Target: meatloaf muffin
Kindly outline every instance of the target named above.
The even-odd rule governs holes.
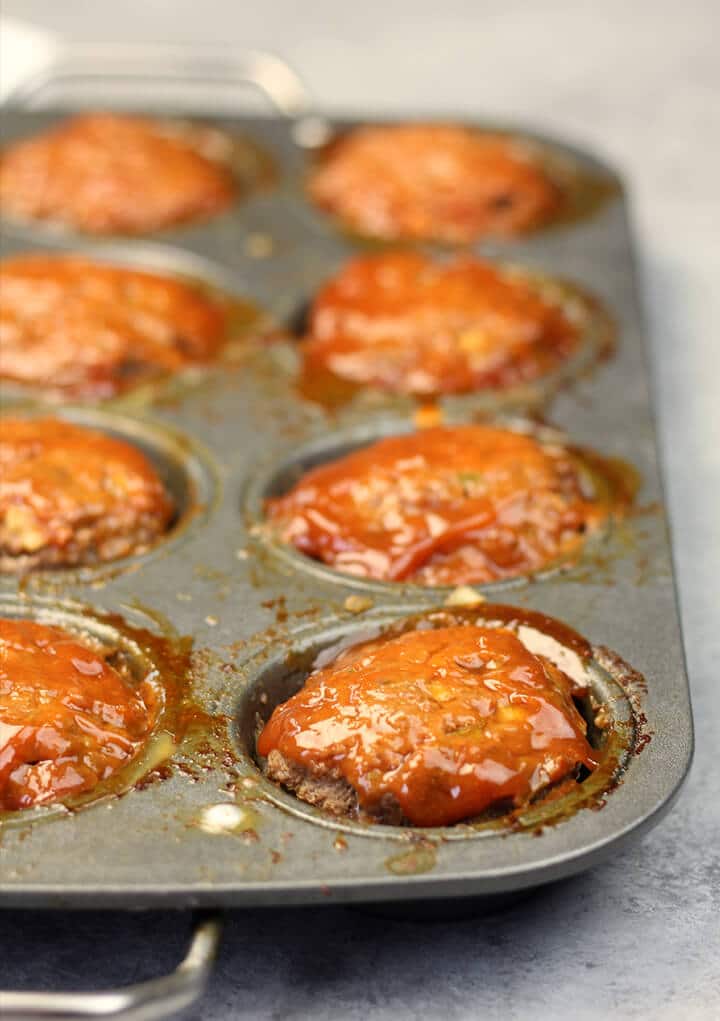
[[[218,356],[229,332],[230,300],[206,292],[200,285],[170,277],[70,256],[25,255],[0,262],[0,378],[27,386],[38,387],[69,397],[107,398],[149,380],[210,362]]]
[[[267,500],[266,515],[274,534],[306,555],[352,575],[391,581],[409,581],[423,585],[453,585],[481,583],[532,573],[577,551],[587,533],[601,526],[608,513],[607,501],[596,496],[581,457],[561,446],[545,444],[529,434],[484,425],[442,426],[383,439],[307,472],[287,493]]]
[[[94,564],[145,551],[165,533],[173,517],[173,505],[153,465],[135,446],[103,433],[53,418],[31,419],[3,417],[0,421],[0,570],[10,573],[34,568]]]
[[[5,216],[31,221],[47,221],[92,234],[139,234],[206,218],[225,209],[236,199],[238,184],[223,152],[231,143],[216,131],[197,129],[180,130],[167,122],[111,113],[90,113],[69,118],[37,136],[12,143],[0,154],[0,209]]]
[[[448,243],[467,243],[486,236],[512,236],[524,234],[555,217],[563,207],[563,194],[546,169],[534,148],[516,139],[456,125],[440,124],[408,124],[359,127],[339,139],[326,150],[309,179],[309,194],[316,204],[339,219],[353,233],[388,240],[432,240]]]
[[[536,379],[556,369],[579,345],[584,304],[544,295],[538,283],[470,256],[443,263],[420,253],[396,252],[353,259],[321,288],[311,307],[306,338],[301,343],[305,392],[321,394],[329,376],[357,387],[365,385],[391,392],[428,396],[504,388]]]
[[[585,693],[549,659],[531,652],[510,628],[461,625],[411,631],[353,646],[310,675],[299,692],[275,709],[259,736],[257,748],[268,776],[303,799],[336,815],[370,817],[387,823],[437,827],[471,819],[492,808],[523,806],[545,788],[577,774],[579,766],[591,770],[598,764],[586,736],[586,724],[573,699]]]
[[[112,651],[93,646],[61,629],[26,620],[0,619],[0,811],[12,811],[46,804],[92,790],[100,781],[108,779],[134,759],[151,733],[159,710],[158,694],[148,680],[136,685],[124,667],[114,668],[108,661]]]

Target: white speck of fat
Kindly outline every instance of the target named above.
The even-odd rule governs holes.
[[[219,803],[203,807],[201,811],[198,822],[198,827],[208,834],[219,835],[236,832],[248,828],[251,822],[251,815],[242,807],[233,803]]]
[[[472,606],[477,605],[486,601],[485,597],[470,586],[464,585],[456,588],[448,595],[445,601],[445,606]]]

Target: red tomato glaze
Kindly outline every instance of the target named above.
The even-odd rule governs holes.
[[[103,654],[61,629],[26,620],[0,619],[0,811],[25,809],[91,790],[97,783],[113,775],[137,755],[152,730],[159,708],[155,689],[146,681],[137,686],[108,664]]]
[[[393,252],[353,259],[320,289],[311,307],[308,335],[301,343],[304,372],[303,389],[311,396],[320,393],[325,373],[356,386],[370,386],[394,393],[434,395],[504,388],[533,380],[554,370],[577,349],[581,334],[576,322],[572,322],[557,299],[550,301],[528,280],[470,256],[443,263],[419,253]]]
[[[346,134],[328,148],[310,178],[309,193],[318,206],[337,217],[352,232],[388,240],[409,239],[435,240],[450,243],[466,243],[485,236],[513,236],[525,233],[555,217],[563,207],[563,195],[530,145],[513,138],[451,124],[410,124],[361,127]]]
[[[228,336],[229,303],[209,294],[196,284],[176,278],[72,256],[41,255],[10,257],[0,263],[0,377],[19,383],[51,389],[70,396],[108,397],[152,378],[214,361]]]
[[[194,133],[172,132],[158,120],[112,113],[89,113],[68,118],[39,135],[12,143],[0,154],[0,207],[5,214],[28,220],[47,220],[96,234],[135,234],[205,218],[226,208],[235,200],[237,185],[228,166],[204,155]]]
[[[546,446],[530,435],[483,425],[434,428],[384,439],[308,472],[287,494],[267,501],[267,516],[283,540],[309,556],[351,574],[378,579],[434,585],[481,583],[533,572],[578,548],[585,534],[604,520],[608,511],[585,491],[577,458],[560,446]]]
[[[393,638],[373,640],[342,652],[331,664],[313,672],[298,693],[276,709],[258,739],[258,753],[265,757],[275,750],[316,777],[340,776],[355,790],[361,809],[379,814],[388,798],[398,804],[406,821],[419,826],[440,826],[471,818],[497,804],[523,805],[543,788],[573,774],[580,763],[591,770],[598,764],[586,737],[586,725],[572,698],[581,693],[551,661],[528,650],[514,632],[504,627],[453,626],[407,632]]]

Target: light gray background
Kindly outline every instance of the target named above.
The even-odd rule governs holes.
[[[632,190],[661,418],[661,433],[699,746],[691,780],[673,813],[644,842],[584,877],[539,893],[504,913],[478,920],[426,925],[385,921],[341,909],[236,913],[231,916],[214,982],[192,1018],[337,1018],[556,1019],[720,1019],[720,805],[714,773],[720,723],[720,619],[717,581],[720,564],[720,256],[717,239],[720,227],[720,4],[715,0],[606,0],[598,2],[496,0],[369,3],[210,0],[61,0],[2,0],[1,11],[79,40],[214,43],[273,48],[296,66],[325,108],[353,112],[439,111],[517,118],[597,150],[624,170]],[[163,914],[72,916],[0,913],[0,986],[93,987],[149,976],[177,961],[185,935],[185,922]]]

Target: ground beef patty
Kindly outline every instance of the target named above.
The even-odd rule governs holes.
[[[0,377],[23,385],[39,387],[67,396],[109,397],[145,381],[213,361],[228,337],[230,302],[210,294],[195,284],[171,277],[69,256],[25,255],[0,262]]]
[[[166,531],[173,517],[173,505],[158,475],[149,460],[135,446],[100,432],[53,418],[30,419],[0,418],[0,570],[14,572],[35,568],[92,564],[144,551]]]
[[[453,585],[483,583],[534,572],[579,549],[586,535],[606,520],[609,507],[592,493],[578,456],[559,445],[547,445],[530,435],[488,425],[442,426],[383,439],[309,471],[285,494],[266,501],[266,514],[271,527],[281,540],[296,547],[300,552],[349,574],[389,581],[410,581],[423,585]]]
[[[346,134],[328,148],[310,177],[309,193],[318,206],[337,217],[349,229],[362,235],[391,240],[413,239],[465,244],[484,236],[511,236],[524,233],[552,219],[563,206],[563,196],[533,150],[526,144],[512,138],[449,124],[413,124],[362,127]]]
[[[226,161],[207,156],[208,141],[219,133],[175,131],[163,122],[140,117],[106,113],[90,113],[69,118],[37,136],[10,144],[0,155],[0,209],[4,215],[26,220],[50,221],[92,234],[137,234],[205,218],[226,209],[236,198],[237,183]]]
[[[579,345],[581,327],[576,320],[582,306],[544,296],[538,284],[471,256],[444,262],[419,253],[392,252],[353,259],[319,289],[311,307],[307,333],[300,346],[303,363],[304,390],[311,396],[317,391],[321,395],[327,375],[357,386],[371,386],[390,392],[428,396],[503,388],[531,381],[555,370]]]
[[[148,680],[136,685],[123,667],[113,668],[108,661],[111,651],[94,647],[61,629],[26,620],[0,619],[0,810],[8,811],[31,808],[91,790],[99,781],[106,780],[136,757],[152,730],[159,711],[159,695]]]
[[[341,653],[330,663],[312,672],[298,693],[276,708],[258,738],[257,750],[268,776],[304,800],[337,815],[375,817],[386,823],[426,826],[447,825],[469,819],[498,806],[523,806],[546,787],[575,775],[579,766],[592,769],[598,764],[586,737],[586,724],[573,700],[585,693],[549,659],[531,652],[510,628],[458,625],[419,630],[363,643]]]

